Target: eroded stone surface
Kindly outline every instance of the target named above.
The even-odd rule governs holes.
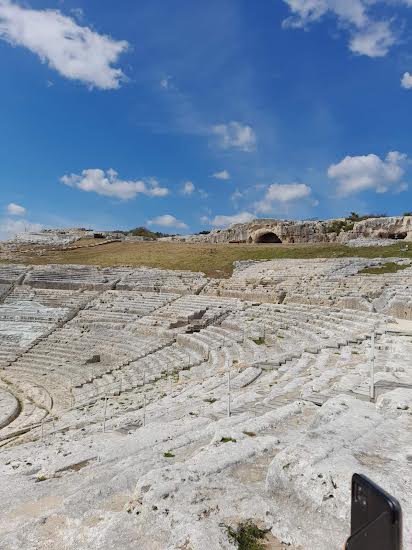
[[[335,260],[254,262],[240,263],[229,281],[208,281],[200,274],[145,269],[48,266],[26,271],[0,304],[0,421],[13,409],[12,391],[19,405],[16,417],[0,430],[0,548],[30,550],[107,548],[177,550],[236,547],[227,530],[250,520],[293,550],[341,548],[349,531],[350,477],[354,471],[364,472],[402,501],[406,542],[410,543],[411,439],[412,333],[406,317],[411,314],[408,277],[411,268],[383,276],[359,276],[362,267],[381,264],[382,260],[339,259]],[[374,367],[376,404],[369,402],[373,330],[375,335]]]

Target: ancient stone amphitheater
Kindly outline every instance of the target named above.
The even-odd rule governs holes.
[[[405,548],[412,548],[412,413],[412,266],[392,274],[361,275],[362,268],[381,265],[382,259],[338,259],[334,260],[286,260],[239,263],[231,279],[209,280],[200,273],[124,268],[101,269],[83,266],[46,266],[0,265],[0,549],[151,549],[212,550],[238,548],[233,532],[248,520],[267,532],[266,548],[340,550],[349,532],[350,480],[353,471],[365,473],[397,497],[403,506]]]

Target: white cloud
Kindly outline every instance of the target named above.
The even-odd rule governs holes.
[[[218,145],[224,149],[236,148],[246,152],[250,152],[256,149],[256,136],[254,131],[251,126],[245,125],[235,121],[232,121],[227,124],[214,125],[211,129],[211,133],[218,137]]]
[[[311,24],[319,21],[330,13],[336,17],[339,27],[346,30],[350,34],[349,48],[353,53],[370,57],[378,57],[385,56],[389,50],[398,40],[398,34],[391,25],[391,21],[385,20],[374,20],[370,14],[370,10],[373,5],[379,3],[393,4],[392,0],[284,0],[293,14],[283,22],[283,27],[296,28],[306,28]],[[407,5],[412,6],[411,0],[404,0]]]
[[[32,232],[36,232],[40,231],[44,228],[41,224],[35,223],[22,219],[18,220],[9,218],[5,218],[0,220],[0,240],[10,240],[14,238],[17,234],[22,233],[28,231]]]
[[[285,20],[283,24],[287,27],[303,28],[309,24],[318,21],[329,12],[333,13],[340,19],[351,23],[357,26],[364,25],[367,21],[365,5],[363,0],[284,0],[288,5],[293,15]]]
[[[383,21],[381,22],[372,22],[366,26],[355,32],[353,34],[349,44],[349,47],[352,52],[359,55],[365,55],[369,57],[382,57],[386,55],[393,44],[395,44],[397,39],[388,22]]]
[[[100,195],[115,197],[124,200],[134,199],[138,194],[161,197],[166,196],[169,192],[168,188],[160,187],[156,179],[131,181],[119,179],[117,172],[112,169],[106,171],[99,169],[87,169],[82,171],[81,175],[73,174],[63,176],[60,181],[64,184],[81,190],[87,192],[94,192]]]
[[[42,62],[47,62],[50,67],[56,70],[63,76],[67,78],[80,81],[90,86],[105,89],[114,89],[119,87],[121,81],[125,78],[121,69],[113,67],[121,54],[127,50],[129,44],[125,41],[117,41],[106,35],[99,34],[88,27],[80,26],[73,18],[63,15],[59,10],[40,10],[30,9],[19,5],[9,0],[0,0],[0,38],[14,46],[23,46],[39,56]]]
[[[231,177],[229,172],[225,169],[225,170],[218,172],[214,173],[211,177],[221,180],[229,180],[230,178]]]
[[[266,191],[264,198],[255,204],[257,212],[267,214],[272,212],[274,208],[274,203],[286,204],[292,202],[304,199],[310,196],[312,191],[308,185],[300,183],[280,184],[275,183],[269,186]]]
[[[223,227],[228,226],[234,224],[242,223],[246,223],[251,221],[257,217],[253,214],[245,211],[234,215],[219,215],[215,216],[212,220],[208,220],[210,225],[216,227]],[[203,219],[206,221],[206,218]]]
[[[184,183],[182,188],[181,193],[186,196],[193,194],[193,193],[195,190],[195,185],[190,181],[188,181]]]
[[[156,226],[167,227],[172,228],[185,229],[189,226],[183,222],[171,215],[167,214],[156,217],[152,219],[147,222],[149,226],[155,225]]]
[[[299,183],[294,183],[290,184],[273,184],[269,186],[266,195],[266,200],[272,201],[287,202],[304,198],[311,194],[311,189],[308,185]]]
[[[357,193],[366,190],[374,190],[378,193],[382,193],[386,192],[391,188],[400,189],[405,186],[401,181],[405,172],[404,165],[407,161],[407,155],[395,151],[389,152],[384,160],[375,154],[371,154],[363,156],[346,156],[342,161],[337,164],[332,164],[328,170],[328,176],[336,181],[337,185],[338,194],[344,196]]]
[[[7,210],[8,214],[18,216],[22,216],[26,214],[26,208],[20,205],[13,203],[11,203],[7,205]]]
[[[402,78],[401,82],[401,86],[405,89],[412,89],[412,74],[408,73],[410,72],[405,72]]]

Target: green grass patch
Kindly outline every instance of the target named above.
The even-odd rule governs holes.
[[[407,269],[411,265],[406,265],[400,264],[393,262],[388,262],[380,266],[365,268],[358,273],[363,274],[371,274],[376,275],[390,273],[395,273],[402,270]]]
[[[229,527],[228,530],[229,535],[238,545],[238,550],[264,550],[265,547],[262,541],[265,537],[266,533],[265,531],[260,529],[250,521],[239,525],[236,530]]]
[[[222,443],[226,443],[231,442],[236,443],[237,441],[236,439],[229,437],[222,437],[220,441]]]
[[[44,475],[39,475],[38,477],[37,475],[35,482],[42,482],[47,480],[48,478]]]
[[[166,458],[174,458],[175,456],[172,452],[168,451],[169,452],[166,452],[162,455]]]
[[[265,339],[262,337],[257,338],[259,339],[254,339],[253,342],[258,345],[264,345],[265,343]]]
[[[204,399],[204,402],[206,402],[210,404],[212,404],[216,402],[218,400],[215,398],[211,398],[213,397]]]

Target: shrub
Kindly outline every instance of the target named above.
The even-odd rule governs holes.
[[[171,452],[169,451],[167,452],[166,452],[162,455],[166,458],[172,458],[176,456]]]
[[[222,437],[220,441],[220,442],[225,443],[231,442],[236,443],[236,439],[229,437]]]
[[[238,550],[264,550],[265,546],[261,541],[264,539],[266,532],[260,529],[250,521],[239,525],[237,529],[235,530],[229,527],[228,530],[229,535],[238,545]]]
[[[128,235],[146,237],[152,239],[157,239],[163,237],[165,237],[174,236],[169,234],[160,232],[154,232],[144,227],[138,227],[128,231]]]
[[[254,339],[253,342],[258,345],[262,345],[265,344],[265,339],[262,337],[257,338],[259,339]]]

